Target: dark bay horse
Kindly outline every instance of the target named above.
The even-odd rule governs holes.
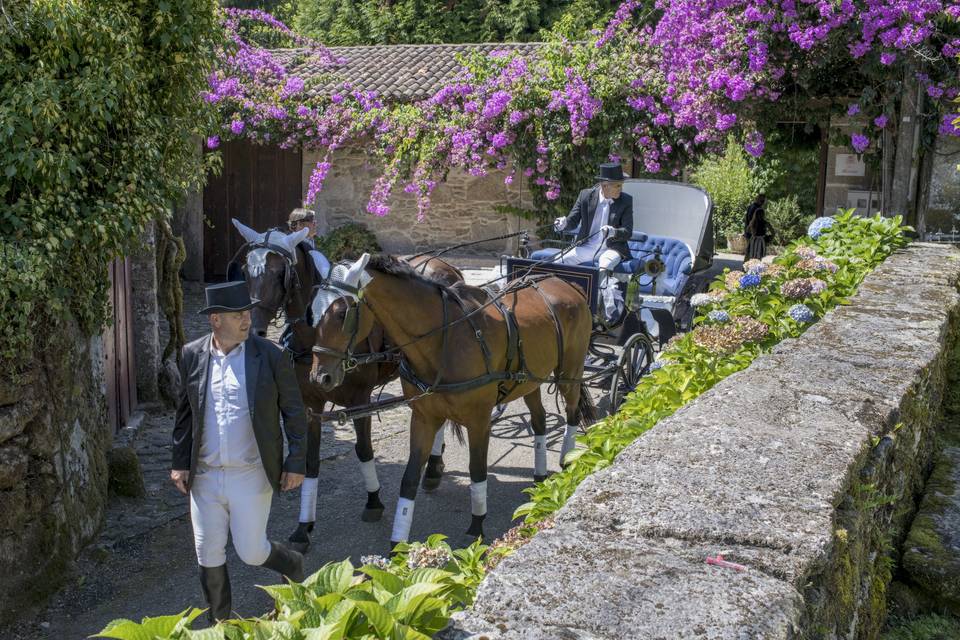
[[[418,273],[394,257],[366,255],[342,270],[339,277],[331,277],[313,298],[312,314],[315,327],[313,376],[323,378],[331,389],[344,380],[344,363],[378,324],[383,326],[390,342],[402,351],[401,377],[405,395],[411,404],[410,453],[402,481],[391,541],[392,545],[408,540],[419,480],[436,435],[446,419],[467,429],[472,517],[468,535],[481,536],[486,510],[487,454],[490,436],[491,409],[497,404],[522,397],[530,411],[535,440],[534,454],[535,478],[546,475],[546,414],[540,397],[540,385],[555,375],[566,405],[568,430],[593,419],[591,401],[581,380],[591,334],[591,313],[583,290],[554,276],[510,285],[497,303],[491,303],[486,291],[459,283],[453,286]]]
[[[322,281],[304,241],[307,231],[290,234],[275,230],[261,234],[234,219],[234,224],[249,245],[249,251],[231,269],[242,272],[227,275],[246,278],[251,295],[260,302],[251,312],[253,331],[264,337],[268,326],[283,309],[288,325],[281,343],[293,354],[298,381],[305,404],[318,417],[328,403],[344,407],[360,406],[369,402],[374,389],[396,378],[398,371],[395,361],[357,366],[336,387],[324,388],[311,381],[311,351],[315,330],[306,322],[309,300],[314,287]],[[290,537],[291,542],[303,549],[307,546],[315,521],[321,437],[321,424],[319,418],[309,420],[307,443],[307,473],[301,492],[301,506],[298,527]],[[356,437],[355,449],[367,492],[367,500],[360,519],[370,522],[380,520],[384,507],[379,497],[380,485],[375,465],[371,433],[372,420],[369,416],[353,420]],[[420,257],[411,262],[421,272],[451,284],[463,280],[462,273],[450,264],[436,258]],[[423,479],[427,488],[438,487],[443,469],[441,432],[437,440],[436,453],[431,456],[429,478]],[[385,348],[383,327],[376,326],[358,347],[358,353],[377,353]]]

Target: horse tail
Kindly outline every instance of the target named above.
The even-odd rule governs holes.
[[[466,440],[464,434],[464,430],[463,425],[460,424],[448,419],[441,427],[449,426],[451,430],[454,434],[457,440],[460,445],[466,445]]]
[[[580,384],[580,391],[578,403],[578,413],[581,426],[586,429],[593,425],[599,418],[597,409],[592,397],[586,384],[582,382]]]

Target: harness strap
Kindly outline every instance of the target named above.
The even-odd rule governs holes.
[[[554,373],[555,380],[558,384],[560,382],[559,373],[562,369],[564,348],[564,344],[562,328],[553,306],[536,282],[530,284],[537,292],[543,300],[553,320],[555,327],[555,334],[557,339],[558,357],[557,367]]]

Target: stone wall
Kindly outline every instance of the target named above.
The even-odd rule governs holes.
[[[526,186],[517,186],[526,179],[519,178],[508,187],[504,182],[505,172],[493,172],[483,177],[477,177],[458,170],[451,171],[446,180],[437,186],[432,198],[432,208],[425,220],[418,222],[415,198],[401,192],[391,198],[391,211],[387,216],[377,217],[366,212],[366,204],[380,171],[369,163],[369,157],[361,149],[348,148],[334,154],[331,167],[314,207],[330,228],[350,222],[361,222],[373,231],[385,251],[396,254],[410,253],[498,236],[535,226],[532,222],[493,211],[495,205],[511,205],[517,207],[532,208],[532,198]],[[504,240],[499,242],[479,245],[460,252],[496,256],[502,253],[515,253],[515,240]],[[307,189],[311,172],[319,159],[316,153],[304,151],[302,186]]]
[[[100,526],[107,495],[107,451],[112,440],[106,417],[102,340],[84,337],[73,322],[67,321],[61,326],[51,328],[48,349],[37,357],[32,368],[21,380],[13,381],[0,376],[0,550],[0,624],[12,618],[14,612],[41,599],[57,587],[65,569],[83,545],[92,539]]]
[[[459,615],[443,638],[533,639],[546,638],[708,638],[715,639],[876,638],[885,615],[885,591],[929,466],[948,368],[960,366],[954,355],[960,321],[960,251],[937,245],[915,245],[893,256],[865,279],[851,305],[837,308],[798,339],[787,341],[659,424],[624,451],[612,466],[589,477],[556,516],[556,528],[544,531],[486,576],[472,610]],[[747,568],[742,571],[707,565],[706,556],[719,553]]]
[[[131,303],[133,318],[134,349],[137,395],[139,402],[156,402],[160,400],[159,384],[160,370],[160,359],[159,326],[160,314],[157,295],[158,279],[157,275],[156,234],[155,222],[147,226],[131,256],[131,268],[132,280]]]

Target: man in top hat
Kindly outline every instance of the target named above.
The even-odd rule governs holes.
[[[558,256],[558,261],[564,264],[596,264],[601,270],[600,286],[604,293],[604,300],[608,318],[614,318],[617,293],[614,287],[606,288],[609,277],[616,265],[630,256],[627,242],[633,234],[633,205],[631,196],[622,192],[625,177],[620,163],[605,163],[600,165],[596,186],[581,191],[569,214],[554,221],[555,230],[561,232],[579,227],[576,238],[578,246],[562,251]]]
[[[308,235],[301,243],[305,246],[306,251],[313,261],[316,270],[322,279],[327,279],[331,266],[330,262],[321,252],[316,249],[315,240],[318,231],[316,215],[313,210],[305,208],[297,208],[292,211],[288,217],[288,226],[290,231],[294,233],[303,229],[308,229]]]
[[[303,581],[303,556],[267,539],[266,529],[273,493],[297,488],[304,479],[305,411],[292,363],[274,343],[250,333],[250,310],[259,300],[251,299],[245,282],[230,282],[206,288],[206,307],[199,312],[209,316],[211,333],[184,346],[181,359],[181,387],[174,430],[171,479],[179,490],[190,497],[191,517],[202,588],[208,604],[210,621],[229,618],[232,604],[225,552],[229,532],[240,559],[251,565],[263,565],[294,581]],[[289,455],[283,460],[283,430],[286,434]]]

